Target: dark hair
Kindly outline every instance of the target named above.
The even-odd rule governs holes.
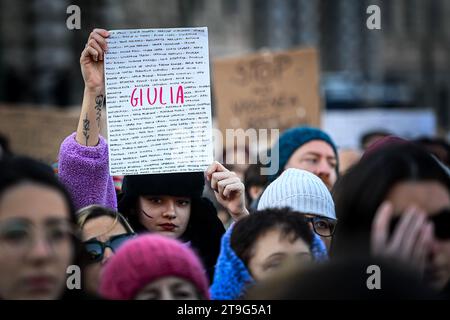
[[[447,166],[450,167],[450,144],[444,139],[436,137],[430,138],[432,137],[420,137],[413,141],[416,143],[420,145],[428,151],[436,156],[443,163]],[[441,154],[443,153],[436,152],[436,148],[438,148],[442,151],[444,151],[445,155]]]
[[[63,196],[69,210],[69,220],[75,227],[77,222],[74,205],[69,194],[65,188],[56,177],[51,167],[34,159],[22,156],[13,156],[0,160],[0,198],[8,189],[24,183],[30,182],[51,188]],[[72,264],[78,265],[82,270],[86,263],[87,262],[84,249],[79,238],[75,236],[74,241],[74,257]]]
[[[385,137],[390,135],[392,134],[385,130],[370,130],[372,131],[368,131],[362,134],[360,138],[360,147],[363,149],[368,142],[373,138],[377,136],[380,136]]]
[[[261,172],[261,168],[263,167],[261,163],[256,163],[258,164],[250,164],[246,170],[244,174],[244,179],[245,191],[247,203],[249,203],[250,204],[253,199],[250,196],[249,191],[252,186],[258,186],[262,187],[266,186],[266,185],[268,181],[268,176],[266,175],[262,175]]]
[[[119,196],[118,200],[118,211],[122,213],[128,220],[133,228],[139,232],[146,231],[145,227],[139,221],[139,197],[148,195],[157,196],[165,195],[183,197],[188,197],[192,199],[201,197],[204,186],[204,176],[202,172],[186,172],[184,173],[156,174],[138,175],[128,175],[124,177],[122,187],[122,192]]]
[[[23,156],[15,156],[1,160],[0,171],[0,196],[8,189],[22,183],[31,182],[47,186],[59,192],[63,197],[69,209],[70,213],[71,222],[76,222],[75,210],[70,196],[64,187],[55,176],[51,167],[39,161]]]
[[[210,282],[212,281],[216,262],[220,252],[220,243],[222,236],[225,232],[225,228],[217,215],[217,211],[212,202],[205,198],[191,198],[191,205],[190,216],[186,230],[179,240],[184,241],[189,241],[193,250],[199,255],[208,274]],[[138,213],[135,206],[128,210],[128,219],[134,230],[138,233],[150,232],[140,223]],[[136,206],[138,205],[136,200]]]
[[[143,226],[139,220],[139,197],[142,195],[163,195],[185,197],[189,197],[191,201],[191,206],[190,215],[187,228],[180,240],[189,241],[193,249],[197,252],[209,274],[211,280],[213,276],[215,264],[220,251],[220,240],[225,231],[224,227],[217,215],[217,211],[213,204],[207,199],[202,196],[204,185],[204,176],[203,172],[187,172],[185,173],[159,174],[132,176],[125,176],[123,186],[123,192],[118,204],[119,211],[126,217],[135,231],[139,233],[150,231]]]
[[[0,159],[7,156],[11,156],[11,151],[9,143],[9,139],[7,137],[0,133]]]
[[[409,181],[421,181],[432,180],[441,183],[446,189],[450,191],[450,177],[439,163],[428,153],[416,145],[408,143],[386,147],[375,152],[368,157],[363,159],[338,180],[333,189],[333,195],[336,211],[336,215],[339,220],[332,246],[333,253],[348,251],[348,246],[358,247],[363,252],[369,252],[369,242],[372,222],[378,208],[385,199],[391,189],[397,183]]]
[[[248,266],[249,261],[252,256],[252,252],[255,245],[259,238],[269,231],[275,229],[280,229],[282,237],[290,237],[289,240],[293,242],[299,238],[305,241],[307,245],[311,248],[313,240],[313,235],[311,230],[303,215],[288,208],[283,208],[279,209],[269,209],[258,211],[240,220],[234,225],[230,241],[230,245],[238,257]]]

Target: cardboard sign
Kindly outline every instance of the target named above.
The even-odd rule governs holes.
[[[49,164],[56,162],[60,147],[60,145],[65,138],[76,130],[79,117],[79,108],[65,110],[54,108],[45,108],[14,106],[0,106],[0,132],[8,138],[13,152],[33,157],[46,162]]]
[[[208,44],[208,35],[207,28],[178,28],[176,29],[150,29],[112,30],[108,39],[108,51],[105,56],[105,80],[107,103],[107,116],[109,141],[110,175],[125,175],[204,171],[213,160]]]
[[[225,129],[240,128],[245,130],[249,128],[260,129],[283,129],[304,124],[315,126],[320,126],[320,105],[318,56],[316,50],[310,49],[274,53],[260,53],[237,58],[221,59],[214,62],[214,87],[216,117],[219,129],[225,133]]]

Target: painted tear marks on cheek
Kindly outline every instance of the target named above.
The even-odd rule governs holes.
[[[144,215],[151,219],[153,219],[153,217],[148,214],[143,210],[141,210]]]

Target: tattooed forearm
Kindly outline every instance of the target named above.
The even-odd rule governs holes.
[[[96,120],[97,122],[98,128],[100,128],[100,124],[102,108],[104,101],[104,95],[98,95],[95,99]]]
[[[86,117],[83,121],[83,134],[85,138],[86,144],[87,147],[88,145],[88,140],[90,136],[89,134],[90,126],[90,121],[88,120],[88,116],[86,112]]]

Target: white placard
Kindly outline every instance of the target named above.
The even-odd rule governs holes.
[[[110,175],[128,175],[204,171],[213,159],[208,42],[208,32],[206,27],[196,28],[111,30],[108,40],[108,50],[105,56],[105,80],[109,152]]]
[[[344,148],[358,149],[361,136],[369,131],[378,130],[383,130],[400,137],[407,139],[414,139],[423,136],[434,136],[437,130],[436,119],[434,112],[428,109],[417,109],[413,110],[397,109],[369,109],[367,110],[336,110],[326,111],[323,115],[322,119],[323,129],[330,134],[336,144],[340,148]]]

